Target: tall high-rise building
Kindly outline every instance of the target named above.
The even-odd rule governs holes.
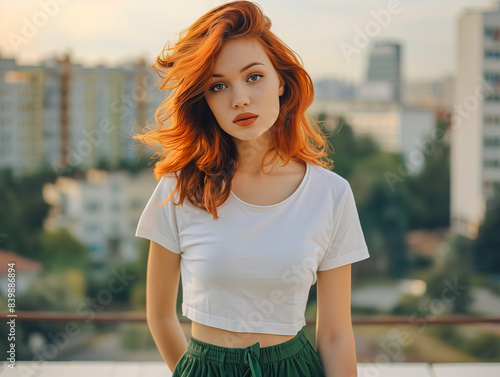
[[[367,99],[372,99],[393,101],[400,102],[402,98],[402,67],[401,63],[402,53],[402,49],[399,43],[390,41],[381,40],[374,41],[371,47],[369,56],[368,67],[364,84],[360,88],[359,97]]]
[[[18,122],[18,106],[17,85],[15,79],[15,72],[17,67],[14,59],[3,58],[0,54],[0,169],[7,167],[13,168],[18,166],[17,155],[17,147],[16,142],[17,138],[15,126]]]
[[[71,167],[90,169],[104,164],[114,168],[124,162],[134,164],[142,151],[132,137],[137,125],[154,122],[154,113],[160,102],[161,93],[157,92],[152,68],[148,68],[145,61],[141,59],[137,62],[126,62],[117,67],[96,66],[87,68],[71,60],[69,55],[45,59],[40,65],[28,66],[17,65],[15,59],[0,57],[0,168],[11,168],[16,175],[27,175],[48,167],[60,175]]]
[[[15,60],[0,57],[0,169],[6,167],[11,168],[19,174],[30,174],[35,172],[43,166],[46,147],[44,143],[45,121],[44,113],[45,74],[44,70],[36,66],[17,66]]]
[[[451,142],[451,221],[453,231],[472,238],[476,237],[479,226],[484,217],[487,202],[496,188],[500,188],[500,6],[490,10],[467,10],[460,15],[458,23],[458,62],[456,102],[452,119]]]

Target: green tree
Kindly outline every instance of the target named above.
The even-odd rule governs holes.
[[[500,209],[500,190],[497,190],[492,198],[487,201],[486,211],[484,219],[478,230],[478,237],[473,241],[474,259],[474,264],[477,271],[495,274],[500,274]]]
[[[41,248],[40,257],[41,261],[45,266],[47,270],[61,270],[69,267],[73,267],[78,269],[87,270],[89,263],[89,251],[86,246],[73,237],[68,231],[69,230],[63,228],[52,232],[43,231],[41,238]]]
[[[360,220],[368,246],[374,259],[381,258],[387,261],[387,270],[379,271],[394,277],[404,277],[408,270],[407,249],[405,237],[408,226],[408,221],[411,196],[407,185],[399,185],[395,191],[387,184],[386,173],[391,172],[398,174],[400,167],[404,162],[401,155],[381,151],[372,138],[356,136],[352,128],[343,118],[338,118],[338,130],[325,132],[335,151],[328,156],[334,160],[334,172],[349,180],[356,200]],[[324,121],[327,117],[323,114],[319,114],[318,120]]]
[[[14,176],[12,170],[5,169],[0,172],[0,202],[1,214],[0,218],[1,248],[11,250],[24,256],[37,259],[40,246],[40,231],[42,228],[43,222],[48,213],[49,206],[44,200],[42,194],[43,185],[48,182],[53,182],[56,178],[56,174],[51,171],[43,171],[34,175],[20,177]]]
[[[424,165],[421,171],[414,176],[408,177],[407,185],[411,192],[413,205],[409,220],[411,229],[448,227],[450,223],[450,148],[448,143],[428,138],[423,148],[424,161]],[[444,134],[450,122],[440,121],[436,126],[438,130],[437,134]]]
[[[372,251],[374,255],[384,255],[387,259],[388,274],[393,277],[402,277],[406,275],[408,270],[407,245],[405,240],[407,229],[407,216],[404,210],[405,206],[401,196],[390,192],[388,188],[379,181],[374,183],[370,194],[365,203],[359,206],[360,220],[367,239],[367,243],[370,242]],[[374,239],[374,243],[369,241]]]
[[[455,235],[446,241],[446,246],[447,252],[442,259],[438,259],[432,274],[427,280],[427,290],[426,295],[431,299],[437,300],[444,304],[443,295],[446,295],[446,301],[451,303],[450,311],[454,314],[467,314],[472,300],[469,287],[471,286],[470,280],[473,272],[473,254],[472,243],[470,239],[459,235]],[[450,286],[455,287],[450,290]]]
[[[332,131],[327,130],[323,126],[323,131],[334,150],[332,152],[330,149],[328,157],[334,161],[334,166],[333,170],[344,178],[349,179],[359,162],[379,152],[379,148],[371,137],[359,137],[355,135],[351,126],[346,122],[344,118],[340,117],[337,122],[338,128]],[[326,115],[320,112],[317,119],[323,122],[326,120]]]

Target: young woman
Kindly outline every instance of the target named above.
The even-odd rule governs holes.
[[[218,6],[204,15],[180,35],[179,41],[162,52],[152,67],[163,77],[159,89],[170,90],[155,114],[158,128],[134,137],[157,149],[159,157],[154,169],[158,183],[140,218],[136,236],[151,240],[147,271],[147,321],[154,339],[174,377],[201,376],[343,376],[357,376],[355,349],[350,313],[351,264],[369,257],[350,184],[331,170],[325,149],[328,144],[313,119],[305,114],[314,96],[312,82],[293,51],[270,31],[271,23],[255,2],[235,1]],[[304,317],[310,286],[317,282],[316,350],[304,334]],[[175,312],[180,274],[183,291],[182,314],[192,320],[190,340],[186,340]]]

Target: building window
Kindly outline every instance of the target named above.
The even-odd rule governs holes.
[[[488,102],[500,102],[500,94],[495,94],[493,95],[489,95],[485,97],[485,101]],[[499,83],[500,85],[500,82]]]
[[[97,243],[93,243],[91,244],[90,245],[90,250],[91,252],[96,254],[102,251],[102,247],[98,244]]]
[[[484,78],[485,76],[485,80],[493,85],[495,85],[500,84],[500,74],[498,73],[485,73]]]
[[[491,40],[500,40],[500,28],[490,27],[486,27],[485,30],[485,38]]]
[[[500,137],[485,137],[484,140],[484,146],[487,147],[496,147],[500,146]]]
[[[500,125],[500,115],[486,115],[484,118],[484,123],[488,125]]]
[[[496,168],[500,167],[500,160],[496,159],[486,159],[488,160],[484,160],[484,167],[487,168]]]
[[[96,201],[90,201],[86,203],[86,210],[90,212],[96,212],[100,210],[100,203]]]
[[[496,50],[485,50],[485,58],[490,59],[500,59],[500,50],[494,51]]]
[[[490,196],[493,190],[493,186],[491,181],[484,181],[483,184],[483,189],[484,193],[486,196]]]
[[[86,233],[92,234],[93,233],[98,233],[99,231],[99,225],[95,223],[88,223],[85,225],[85,229]]]

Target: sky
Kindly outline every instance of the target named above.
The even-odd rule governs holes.
[[[313,80],[335,78],[359,82],[365,77],[370,42],[380,39],[400,42],[403,47],[403,76],[406,81],[431,80],[454,74],[456,67],[457,28],[459,16],[466,9],[486,9],[494,7],[495,0],[359,0],[355,1],[339,0],[255,0],[272,22],[271,30],[299,55],[306,70]],[[174,42],[181,31],[188,27],[207,11],[227,1],[213,0],[0,0],[0,53],[2,57],[16,58],[17,64],[35,64],[43,59],[70,53],[74,61],[89,66],[100,63],[116,67],[121,62],[142,57],[151,65],[167,42]]]

